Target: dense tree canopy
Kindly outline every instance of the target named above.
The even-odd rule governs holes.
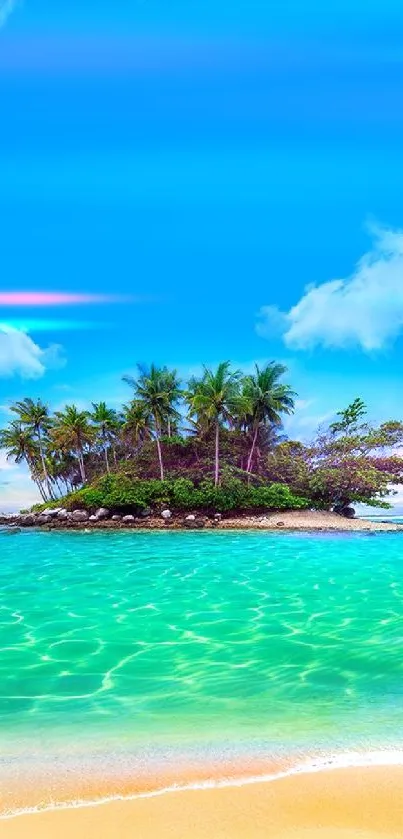
[[[403,459],[400,455],[400,447],[403,441],[403,424],[399,422],[390,422],[375,426],[360,420],[366,415],[365,407],[357,401],[339,414],[341,420],[320,431],[309,446],[289,441],[280,445],[268,454],[268,472],[274,480],[283,481],[294,490],[307,495],[316,507],[328,509],[342,509],[353,503],[364,503],[374,506],[389,507],[388,497],[392,495],[397,485],[403,483]],[[358,406],[359,412],[354,411]]]
[[[53,414],[41,400],[23,399],[10,407],[16,418],[0,432],[0,445],[16,463],[25,462],[44,501],[53,501],[70,492],[114,474],[119,475],[118,487],[123,480],[152,481],[188,481],[196,491],[211,479],[212,486],[232,487],[231,499],[242,498],[241,485],[254,488],[282,485],[296,499],[305,499],[312,507],[341,510],[350,504],[362,502],[386,507],[396,485],[403,483],[403,459],[400,455],[403,438],[403,424],[396,420],[376,426],[368,422],[365,404],[359,398],[339,412],[328,428],[321,429],[309,444],[286,439],[282,427],[282,417],[294,411],[296,394],[284,380],[288,369],[274,361],[246,375],[232,368],[229,362],[223,362],[215,369],[203,368],[201,375],[181,384],[175,370],[152,365],[148,368],[139,365],[137,376],[124,376],[124,380],[133,390],[133,399],[117,411],[104,402],[92,403],[88,412],[70,404]]]

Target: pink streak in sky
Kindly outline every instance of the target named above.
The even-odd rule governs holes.
[[[50,292],[0,292],[0,306],[54,306],[112,302],[115,298],[104,295],[98,295],[74,293]]]

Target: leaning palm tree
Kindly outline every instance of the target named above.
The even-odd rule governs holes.
[[[177,385],[176,374],[170,373],[166,367],[160,369],[153,364],[148,368],[138,365],[139,375],[137,379],[128,375],[124,376],[122,380],[134,388],[135,398],[143,403],[145,409],[150,415],[152,419],[153,431],[157,449],[161,480],[164,480],[164,467],[160,440],[163,430],[167,425],[179,396],[179,389]]]
[[[252,436],[251,446],[247,464],[247,472],[251,473],[253,459],[260,429],[271,425],[277,427],[281,425],[281,414],[291,414],[294,410],[294,401],[296,394],[288,385],[280,383],[279,379],[287,372],[287,368],[282,364],[271,362],[261,369],[256,363],[255,373],[244,377],[242,389],[242,401],[246,415],[244,421],[251,432]]]
[[[108,453],[108,449],[115,438],[119,425],[118,417],[117,413],[114,409],[108,408],[104,401],[99,403],[92,403],[93,411],[89,416],[93,424],[97,430],[97,435],[103,451],[107,473],[110,474],[110,467]]]
[[[86,479],[84,460],[84,453],[85,447],[91,444],[94,439],[94,431],[89,422],[89,415],[87,411],[79,411],[75,405],[66,405],[64,411],[59,411],[55,413],[54,424],[51,433],[52,438],[56,445],[64,452],[74,452],[78,462],[82,483],[85,483]]]
[[[231,421],[239,399],[239,391],[240,371],[231,371],[229,360],[219,364],[215,372],[205,367],[203,375],[199,380],[193,378],[190,382],[190,387],[186,395],[190,410],[190,416],[196,416],[201,427],[206,429],[214,427],[215,443],[215,485],[219,484],[220,450],[220,428],[223,423]]]
[[[77,484],[80,483],[77,479],[79,473],[77,459],[70,451],[63,451],[59,448],[56,448],[53,439],[48,444],[46,456],[48,467],[52,480],[56,485],[61,496],[72,492]]]
[[[48,407],[39,399],[35,401],[29,397],[11,406],[11,411],[16,413],[21,424],[31,430],[37,439],[44,478],[44,479],[50,499],[54,496],[44,454],[44,442],[51,426],[51,420]]]
[[[38,445],[31,430],[23,426],[21,422],[15,420],[10,423],[7,428],[0,431],[0,448],[6,449],[6,456],[8,460],[12,460],[17,464],[25,462],[29,469],[32,480],[36,485],[44,502],[48,500],[40,477],[38,468],[39,450]]]

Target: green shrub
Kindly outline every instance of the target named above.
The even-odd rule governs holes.
[[[293,494],[287,485],[278,484],[251,486],[237,478],[228,478],[217,488],[211,480],[204,480],[197,485],[185,478],[163,481],[155,479],[141,480],[122,473],[103,476],[90,485],[70,494],[52,506],[58,506],[63,503],[70,510],[78,508],[93,510],[101,506],[114,510],[139,512],[148,507],[159,509],[166,506],[176,511],[201,510],[207,512],[221,512],[262,510],[303,509],[310,505],[306,499]],[[37,510],[52,505],[36,505]]]

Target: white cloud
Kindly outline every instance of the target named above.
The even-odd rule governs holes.
[[[308,287],[298,303],[286,313],[282,313],[269,306],[261,309],[257,332],[264,337],[270,337],[275,326],[282,322],[283,338],[288,347],[294,349],[309,349],[319,346],[331,348],[345,348],[357,346],[366,351],[379,350],[395,339],[403,329],[403,231],[394,231],[373,227],[370,231],[373,237],[372,249],[359,261],[352,275],[344,279],[335,279],[316,286]]]
[[[6,453],[4,450],[0,450],[0,513],[4,513],[13,512],[30,507],[35,503],[41,500],[38,490],[30,478],[29,472],[25,464],[16,465],[12,460],[7,460]]]
[[[288,437],[292,439],[299,440],[305,443],[309,443],[320,427],[329,422],[335,415],[335,410],[322,410],[316,399],[310,399],[306,400],[300,399],[296,399],[295,404],[295,413],[287,416],[283,416],[283,424],[284,430]]]
[[[41,497],[34,484],[29,479],[25,482],[14,481],[3,485],[0,482],[0,513],[10,513],[17,512],[23,509],[29,509],[32,505],[41,501]]]
[[[57,368],[64,365],[64,361],[61,355],[61,348],[57,345],[52,345],[44,349],[37,345],[27,333],[4,324],[0,324],[0,377],[7,378],[18,375],[26,379],[34,379],[42,377],[47,369]]]
[[[285,331],[287,324],[287,316],[274,305],[262,306],[259,313],[259,320],[256,326],[256,330],[259,335],[264,338],[272,339]]]
[[[8,460],[7,457],[6,453],[4,450],[0,449],[0,472],[5,471],[10,471],[15,469],[15,466],[14,466],[12,461]]]
[[[0,0],[0,27],[4,25],[11,14],[17,6],[18,0]]]

